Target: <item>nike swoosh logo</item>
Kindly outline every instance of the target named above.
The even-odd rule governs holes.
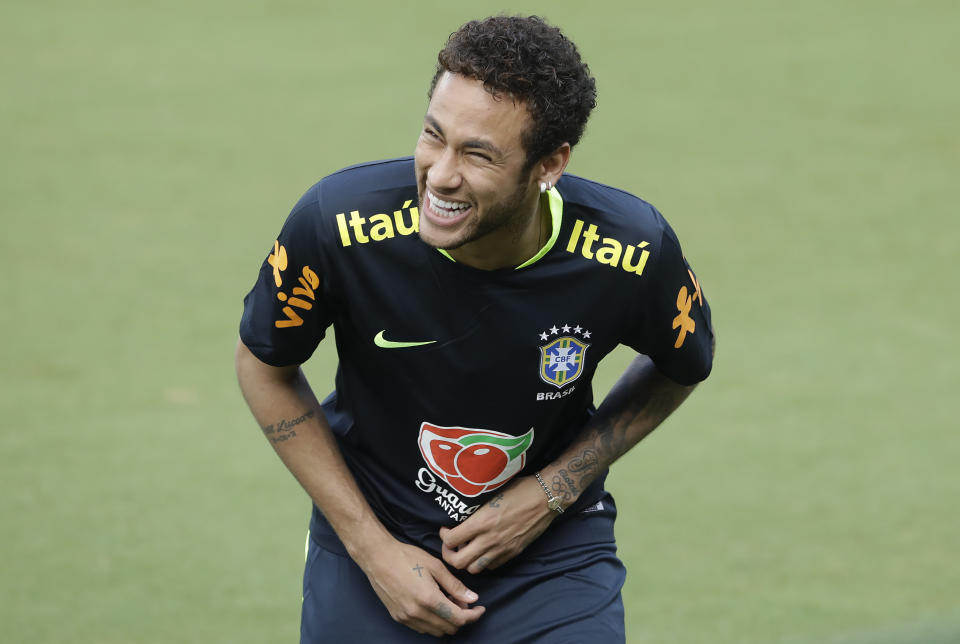
[[[428,345],[436,342],[436,340],[424,341],[402,342],[386,340],[384,337],[385,330],[381,330],[374,338],[374,342],[378,347],[387,349],[415,347],[419,346]]]

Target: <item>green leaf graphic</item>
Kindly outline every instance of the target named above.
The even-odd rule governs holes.
[[[510,460],[515,459],[529,448],[533,437],[533,428],[523,435],[516,437],[502,437],[478,434],[473,434],[463,437],[456,442],[465,447],[476,444],[489,444],[498,446],[506,451]]]

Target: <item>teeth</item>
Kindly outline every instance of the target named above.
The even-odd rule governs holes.
[[[437,197],[431,192],[427,190],[427,196],[434,211],[444,216],[453,217],[469,207],[469,204],[464,202],[451,202],[442,200]]]

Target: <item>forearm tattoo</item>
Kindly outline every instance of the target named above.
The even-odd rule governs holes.
[[[286,420],[282,420],[277,423],[262,427],[262,430],[266,436],[272,443],[277,444],[281,443],[296,437],[295,427],[313,417],[316,413],[313,409],[298,417]]]
[[[553,494],[567,501],[576,497],[612,463],[651,432],[683,402],[693,388],[680,386],[659,375],[651,363],[646,365],[641,362],[631,366],[607,397],[588,426],[582,439],[576,443],[575,449],[561,459],[561,468],[551,479]]]
[[[551,487],[554,495],[560,498],[565,502],[569,502],[575,494],[579,494],[580,490],[577,484],[566,469],[562,469],[553,477]]]

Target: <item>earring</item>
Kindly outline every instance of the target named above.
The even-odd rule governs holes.
[[[545,182],[541,182],[539,185],[540,192],[541,194],[546,192],[549,188],[549,184]]]

